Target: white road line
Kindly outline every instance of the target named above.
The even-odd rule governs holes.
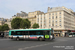
[[[60,42],[53,42],[55,43],[50,43],[38,45],[27,47],[23,48],[19,48],[18,50],[22,50],[34,48],[44,46],[51,44],[58,43]]]
[[[73,39],[66,39],[68,40],[60,39],[59,38],[58,42],[56,42],[44,44],[32,46],[23,48],[19,48],[18,50],[24,50],[34,48],[44,46],[52,44],[61,42],[71,40]]]
[[[22,50],[34,48],[44,46],[51,44],[54,44],[52,43],[46,43],[48,44],[44,44],[32,46],[23,48],[19,48],[18,50]],[[56,43],[57,43],[57,42],[56,41]]]

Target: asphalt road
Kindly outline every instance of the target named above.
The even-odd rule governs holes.
[[[9,39],[0,39],[0,50],[75,50],[75,38],[61,37],[56,37],[56,39],[51,41],[42,41],[32,40],[28,40],[22,41],[24,40],[17,41]]]

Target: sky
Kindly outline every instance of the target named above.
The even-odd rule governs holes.
[[[47,8],[50,7],[62,7],[63,6],[67,8],[72,9],[75,13],[75,0],[0,0],[0,18],[10,18],[8,19],[12,18],[12,16],[16,15],[16,14],[21,12],[19,11],[23,11],[27,13],[29,12],[40,11],[44,12],[45,14],[47,12]]]

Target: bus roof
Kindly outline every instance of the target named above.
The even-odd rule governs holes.
[[[9,30],[12,31],[28,31],[39,30],[53,30],[51,28],[49,29],[19,29]]]

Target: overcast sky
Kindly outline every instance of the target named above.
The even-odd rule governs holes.
[[[74,12],[75,10],[75,0],[0,0],[0,18],[3,18],[1,17],[6,18],[10,18],[14,15],[16,15],[16,13],[20,13],[20,11],[23,11],[27,13],[29,12],[38,11],[38,10],[42,11],[46,13],[47,12],[47,8],[50,7],[57,7],[61,6],[59,7],[64,6],[73,10]]]

